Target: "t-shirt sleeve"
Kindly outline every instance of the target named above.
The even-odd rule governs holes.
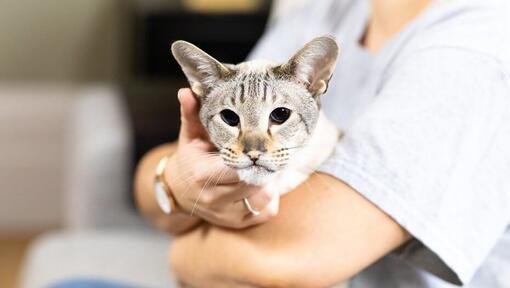
[[[447,281],[457,284],[467,284],[503,233],[510,221],[510,115],[510,93],[508,77],[497,61],[487,56],[452,48],[431,48],[406,55],[395,63],[378,89],[375,100],[345,133],[344,138],[338,143],[334,153],[319,170],[330,174],[345,182],[392,217],[415,237],[411,242],[397,252],[397,256]]]

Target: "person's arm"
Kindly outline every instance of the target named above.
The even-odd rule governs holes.
[[[204,226],[190,233],[180,237],[173,243],[171,254],[172,267],[182,281],[194,287],[328,287],[344,281],[410,239],[409,233],[381,210],[344,183],[326,174],[315,174],[295,190],[282,197],[279,215],[267,223],[240,231],[233,231],[210,226]]]
[[[192,228],[200,222],[199,218],[190,216],[185,213],[178,213],[170,215],[167,215],[163,213],[157,204],[153,190],[153,184],[156,168],[160,160],[164,157],[173,154],[177,148],[177,144],[165,144],[154,149],[145,155],[138,165],[135,180],[135,195],[137,204],[139,209],[155,226],[164,231],[174,234],[180,234]]]

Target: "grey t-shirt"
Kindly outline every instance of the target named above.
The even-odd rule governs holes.
[[[266,58],[284,62],[310,38],[326,34],[335,35],[341,46],[340,60],[327,93],[323,97],[323,108],[330,119],[347,133],[337,146],[334,154],[320,170],[344,181],[391,216],[414,236],[414,240],[361,272],[350,281],[350,287],[454,287],[461,284],[471,287],[510,287],[510,136],[510,6],[507,0],[468,0],[434,1],[427,10],[391,40],[376,54],[369,53],[358,44],[367,22],[370,9],[368,0],[346,1],[316,0],[282,18],[271,26],[252,54],[251,58]]]

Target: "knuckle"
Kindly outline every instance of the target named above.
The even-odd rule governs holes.
[[[201,187],[204,187],[205,184],[207,184],[207,180],[209,179],[209,176],[207,172],[204,168],[198,168],[196,172],[197,181],[201,183]]]
[[[196,168],[192,168],[190,172],[190,176],[193,181],[200,181],[202,176],[201,173],[201,171],[195,167]]]
[[[231,222],[231,219],[226,214],[222,213],[215,213],[214,219],[220,224],[224,226]]]
[[[254,209],[258,210],[259,211],[266,209],[267,205],[271,202],[272,199],[270,194],[264,191],[260,191],[248,198],[248,200]]]
[[[264,192],[263,190],[261,194],[260,192],[260,199],[263,204],[267,204],[272,200],[272,196],[269,191],[264,190]]]
[[[214,203],[215,197],[210,193],[203,193],[203,194],[200,201],[201,203],[208,206]]]
[[[208,215],[207,217],[203,217],[204,220],[209,223],[213,225],[220,226],[224,226],[224,222],[221,217],[219,217],[216,215]]]
[[[241,229],[246,227],[246,223],[243,222],[243,221],[237,220],[239,221],[235,221],[231,223],[231,228],[237,229]]]
[[[224,213],[220,213],[217,218],[221,223],[222,226],[234,229],[240,229],[244,227],[242,219],[238,217],[235,217],[232,215]]]

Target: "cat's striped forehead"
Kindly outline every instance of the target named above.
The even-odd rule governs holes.
[[[230,96],[233,105],[243,104],[247,101],[260,101],[265,102],[268,98],[275,95],[269,91],[270,87],[273,83],[275,79],[271,71],[266,69],[265,71],[252,71],[240,73],[230,81],[229,86],[235,90]]]
[[[283,81],[289,79],[286,79],[274,69],[278,64],[274,62],[265,60],[254,60],[231,66],[233,73],[224,80],[224,85],[218,90],[223,90],[224,100],[230,102],[230,104],[234,106],[244,104],[248,101],[253,102],[275,102],[278,95],[274,90],[275,87],[284,85]]]
[[[243,120],[243,127],[267,127],[268,114],[274,109],[278,107],[285,107],[294,111],[294,113],[307,122],[308,119],[313,122],[314,114],[318,109],[318,103],[302,83],[286,74],[281,73],[278,69],[279,65],[271,61],[255,61],[245,62],[238,65],[229,65],[229,68],[233,73],[219,81],[214,89],[202,99],[202,108],[201,112],[206,123],[211,119],[204,116],[207,115],[214,115],[225,109],[229,109],[237,113]]]

